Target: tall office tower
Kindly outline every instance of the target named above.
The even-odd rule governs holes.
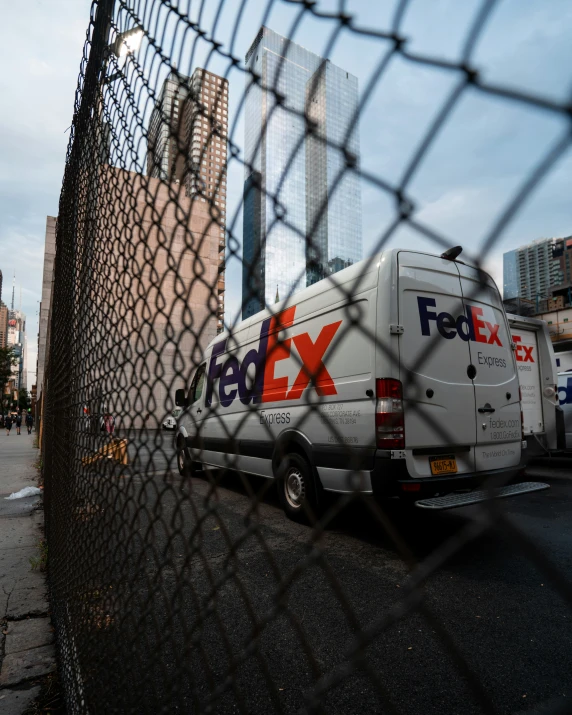
[[[47,216],[46,225],[41,300],[39,314],[37,356],[36,373],[37,397],[41,409],[43,405],[45,371],[48,359],[48,328],[51,317],[52,300],[51,301],[55,262],[56,242],[56,231],[57,221],[56,217]]]
[[[7,347],[8,322],[8,313],[9,311],[6,305],[2,302],[0,302],[0,348]]]
[[[8,314],[8,309],[2,301],[2,283],[3,279],[2,272],[0,269],[0,348],[6,347],[7,343]]]
[[[292,42],[263,26],[246,54],[247,78],[245,114],[245,163],[243,238],[243,319],[274,303],[276,293],[282,298],[362,259],[361,214],[361,195],[358,175],[347,164],[357,165],[359,160],[359,140],[357,119],[358,97],[357,78],[329,61]],[[285,100],[277,102],[277,94]]]
[[[572,248],[572,242],[564,248],[565,239],[548,238],[538,240],[503,254],[503,296],[505,300],[518,297],[533,300],[547,297],[550,290],[565,283],[566,277],[570,280],[570,259],[567,251]]]
[[[182,111],[182,106],[188,95],[190,87],[190,78],[173,70],[164,82],[158,99],[151,114],[148,133],[147,172],[150,177],[158,178],[164,181],[183,180],[185,173],[185,166],[189,148],[184,146],[183,126],[181,121]]]
[[[225,280],[226,174],[228,118],[228,80],[204,69],[197,67],[191,78],[172,71],[164,83],[158,100],[152,112],[148,135],[147,169],[149,176],[166,181],[174,181],[184,185],[187,196],[194,197],[198,200],[210,204],[212,217],[218,225],[219,237],[219,278],[217,286],[217,330],[223,330]],[[191,211],[191,229],[193,232],[193,215]]]
[[[26,388],[27,384],[27,356],[26,315],[20,310],[10,309],[8,313],[7,345],[12,347],[18,360],[17,364],[13,366],[12,375],[15,381],[15,390]]]

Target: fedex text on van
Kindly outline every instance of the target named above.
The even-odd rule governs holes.
[[[521,336],[515,335],[513,333],[513,340],[516,345],[516,362],[534,362],[533,353],[533,346],[528,346],[521,344],[522,339]]]
[[[467,305],[466,310],[466,315],[462,314],[456,318],[444,311],[437,313],[428,309],[437,307],[435,299],[417,296],[422,335],[431,336],[431,321],[435,322],[440,335],[447,339],[453,339],[458,335],[463,341],[473,341],[502,346],[498,333],[500,326],[486,321],[482,320],[483,311],[480,307]]]
[[[323,361],[326,352],[341,324],[341,320],[323,326],[314,342],[307,331],[281,341],[277,340],[279,332],[294,325],[296,305],[262,322],[258,346],[248,351],[240,363],[235,355],[227,355],[225,360],[219,359],[226,351],[228,339],[221,340],[213,346],[209,365],[205,401],[207,406],[211,406],[215,380],[219,380],[219,399],[222,406],[227,408],[237,396],[243,404],[285,401],[299,399],[313,378],[317,394],[321,396],[337,394],[335,385]],[[290,388],[287,377],[275,377],[275,363],[291,358],[292,343],[297,350],[301,364],[299,372]],[[252,364],[254,374],[250,388],[247,383],[247,373]]]

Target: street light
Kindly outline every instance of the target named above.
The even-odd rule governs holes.
[[[145,31],[139,26],[125,32],[118,34],[112,46],[112,50],[118,58],[124,57],[136,51],[140,46]]]

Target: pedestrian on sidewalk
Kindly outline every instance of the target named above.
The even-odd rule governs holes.
[[[31,413],[27,413],[26,415],[26,419],[27,433],[30,435],[32,431],[33,423],[33,417]]]
[[[103,423],[103,428],[106,433],[110,436],[114,433],[115,421],[113,416],[108,412],[104,414]]]
[[[20,412],[16,416],[15,420],[16,424],[16,432],[19,436],[21,434],[20,430],[22,422],[22,417]]]
[[[8,414],[5,419],[6,434],[9,436],[12,425],[12,418],[10,414]]]

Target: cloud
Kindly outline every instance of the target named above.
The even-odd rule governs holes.
[[[57,213],[68,140],[64,131],[71,122],[77,79],[89,16],[90,0],[51,0],[46,3],[36,3],[32,14],[26,5],[11,3],[2,8],[2,22],[0,26],[0,41],[4,50],[0,89],[3,101],[0,105],[0,266],[4,277],[3,299],[10,304],[12,288],[12,275],[16,274],[15,305],[19,305],[20,285],[22,289],[22,308],[27,317],[28,357],[28,389],[35,380],[38,323],[37,310],[41,295],[46,215]]]
[[[34,58],[30,58],[28,61],[28,71],[31,75],[40,77],[44,77],[53,74],[53,68],[45,61]]]
[[[438,199],[424,204],[415,216],[420,222],[433,228],[437,233],[441,233],[462,244],[469,250],[478,250],[478,246],[486,235],[495,218],[499,213],[504,203],[502,197],[491,188],[483,187],[461,187],[451,189],[442,194]]]

